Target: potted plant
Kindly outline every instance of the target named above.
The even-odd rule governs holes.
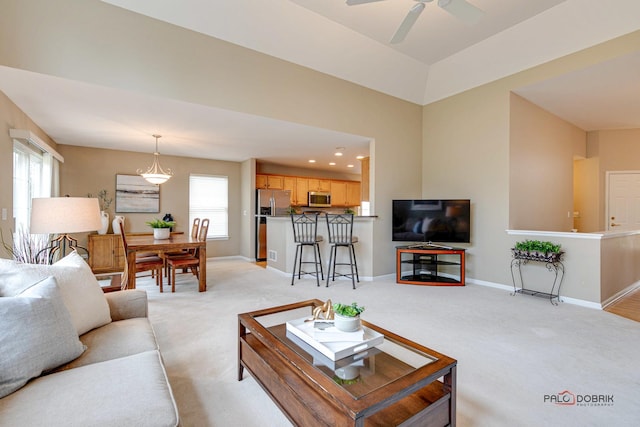
[[[526,240],[522,242],[516,242],[512,250],[514,258],[518,259],[533,260],[549,262],[556,262],[560,260],[560,258],[564,252],[561,251],[561,245],[546,241],[534,240]]]
[[[145,223],[154,229],[154,239],[160,240],[164,239],[168,239],[170,236],[170,229],[175,226],[175,221],[166,221],[159,219],[154,219]]]
[[[333,304],[334,314],[334,326],[339,330],[346,332],[353,332],[359,330],[361,324],[360,319],[360,315],[365,309],[365,307],[358,306],[355,302],[349,305],[338,303]]]

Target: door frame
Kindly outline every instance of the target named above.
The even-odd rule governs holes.
[[[605,207],[604,226],[603,230],[607,231],[611,231],[609,224],[610,224],[609,220],[610,216],[609,214],[610,180],[610,176],[613,175],[632,174],[636,174],[640,175],[640,170],[626,170],[622,171],[605,171]]]

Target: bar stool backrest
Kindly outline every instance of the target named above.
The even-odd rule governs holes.
[[[343,244],[347,245],[353,243],[352,233],[353,235],[353,214],[326,214],[326,218],[328,229],[329,244]]]
[[[294,242],[301,244],[313,244],[317,243],[317,220],[318,214],[306,214],[291,214],[294,236]]]

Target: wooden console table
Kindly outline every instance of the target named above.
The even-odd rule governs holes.
[[[88,263],[94,273],[98,274],[103,273],[114,273],[123,271],[125,263],[121,237],[120,234],[95,234],[88,234],[88,252],[89,256]],[[154,234],[151,232],[138,232],[136,233],[126,233],[126,237],[133,236],[148,236]],[[172,232],[172,234],[185,234],[182,232]]]
[[[400,284],[408,284],[438,286],[465,286],[465,249],[426,244],[422,245],[396,246],[396,282]],[[455,274],[445,274],[440,270],[447,268],[455,270]]]

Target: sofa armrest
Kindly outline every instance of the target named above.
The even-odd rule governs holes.
[[[148,317],[148,309],[147,294],[145,290],[135,289],[131,290],[127,290],[105,293],[106,298],[110,309],[110,314],[113,322],[115,321],[139,317]]]

